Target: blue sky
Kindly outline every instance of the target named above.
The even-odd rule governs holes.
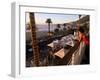
[[[52,22],[52,24],[56,24],[65,23],[78,20],[79,18],[78,19],[78,14],[57,14],[43,13],[35,13],[35,18],[36,24],[47,24],[45,22],[47,18],[51,18]],[[29,22],[29,13],[26,13],[26,22]]]

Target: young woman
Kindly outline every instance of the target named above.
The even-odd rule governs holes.
[[[81,42],[82,41],[86,44],[84,45],[89,45],[89,39],[86,37],[84,29],[81,27],[79,29],[78,36],[79,38],[77,39]]]
[[[81,64],[89,64],[90,60],[89,53],[89,39],[86,37],[84,29],[81,27],[80,26],[78,34],[79,38],[78,37],[79,42],[84,42],[85,46],[85,55],[84,53],[85,58],[83,59]]]

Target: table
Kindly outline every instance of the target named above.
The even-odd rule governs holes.
[[[52,48],[55,46],[53,46],[53,42],[47,45]]]
[[[64,49],[63,48],[58,51],[59,52],[54,53],[54,56],[57,56],[61,58],[61,59],[65,56]]]
[[[68,64],[70,60],[72,57],[72,56],[74,53],[78,48],[80,43],[77,41],[75,41],[75,45],[69,49],[68,48],[66,52],[64,48],[63,50],[63,48],[53,54],[55,55],[54,62],[55,65],[64,65]]]

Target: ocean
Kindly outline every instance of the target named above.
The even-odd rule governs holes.
[[[36,26],[38,31],[48,31],[48,25],[39,25],[37,24]],[[50,29],[50,31],[54,31],[57,27],[55,24],[51,24]],[[63,26],[60,27],[63,28]]]

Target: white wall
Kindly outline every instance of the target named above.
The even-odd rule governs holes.
[[[96,73],[92,73],[90,74],[91,73],[77,74],[78,73],[72,74],[66,74],[66,76],[56,76],[58,75],[50,77],[48,76],[43,77],[25,78],[20,78],[23,80],[41,80],[39,79],[44,80],[58,80],[56,79],[61,80],[99,80],[100,78],[99,76],[100,72],[100,57],[99,59],[100,55],[99,49],[100,45],[99,47],[100,41],[99,43],[100,39],[100,35],[99,37],[100,31],[99,32],[100,26],[100,22],[99,24],[100,18],[100,4],[99,6],[100,0],[28,0],[26,1],[34,2],[35,6],[36,4],[39,5],[55,6],[61,6],[66,7],[68,5],[73,5],[84,6],[88,6],[86,7],[92,6],[96,7],[98,11],[97,12],[97,18],[96,22],[97,26],[96,25],[97,30],[96,28],[98,35],[94,38],[96,38],[94,42],[95,42],[96,46],[93,48],[97,50],[96,53],[98,53],[98,55],[96,59],[97,61],[98,59],[98,68],[97,66],[98,71]],[[11,77],[10,76],[10,72],[11,68],[10,70],[11,64],[11,2],[15,0],[5,0],[1,0],[0,5],[0,11],[1,9],[0,16],[0,80],[15,80]],[[17,1],[24,1],[22,0],[16,0]],[[19,78],[18,80],[20,80]]]

